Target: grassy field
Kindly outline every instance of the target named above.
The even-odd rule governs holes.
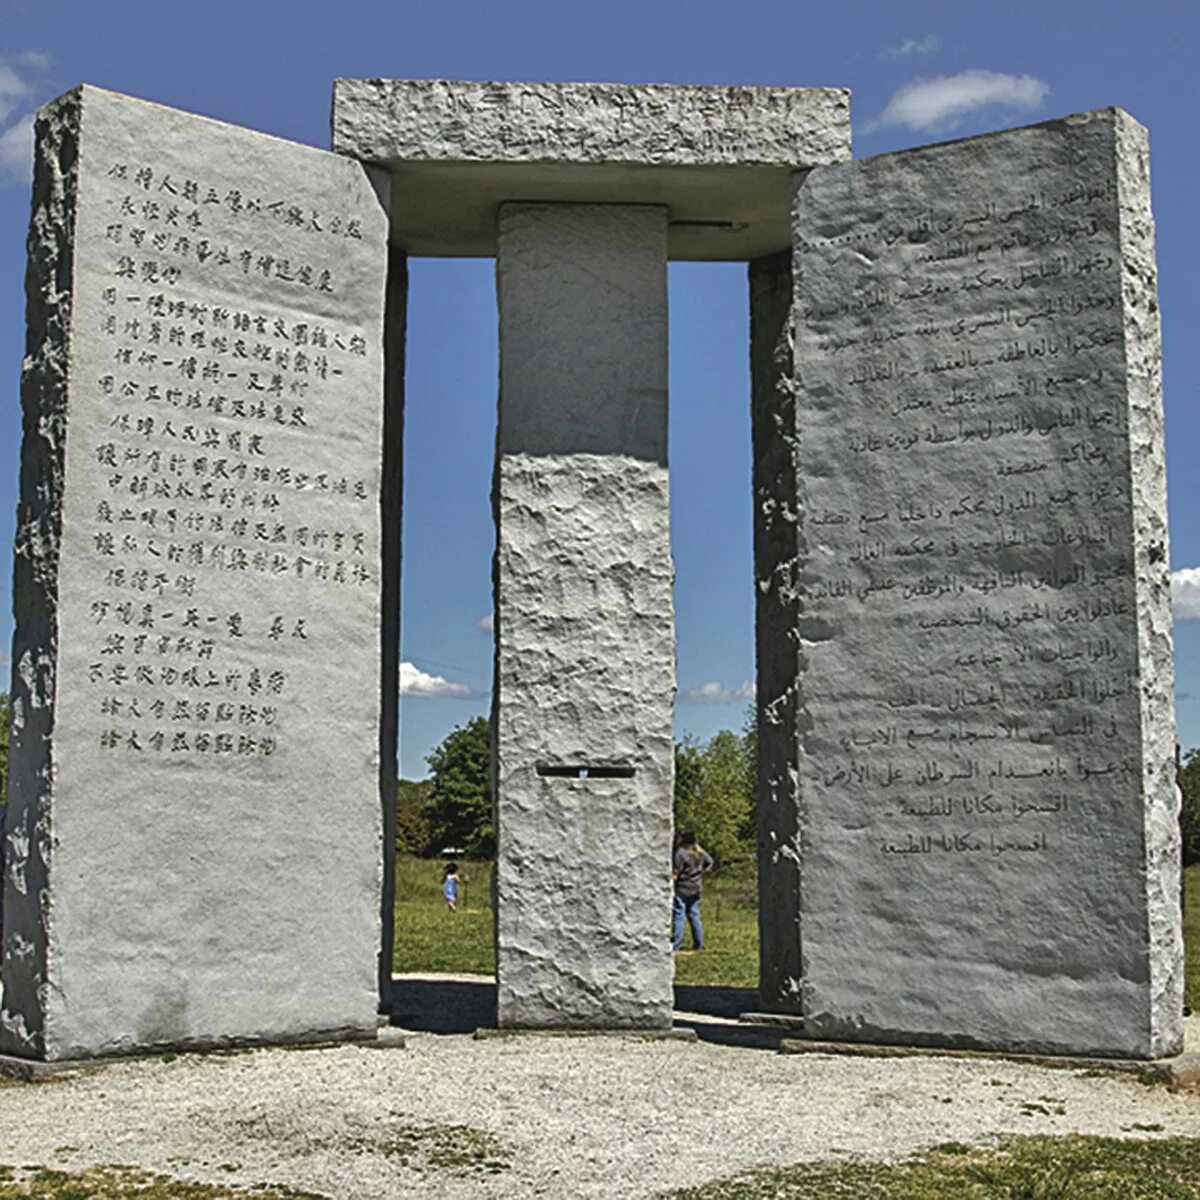
[[[459,861],[461,888],[459,910],[451,913],[441,896],[442,862],[404,856],[397,858],[394,971],[401,972],[492,974],[495,968],[490,901],[491,863]],[[753,877],[708,879],[701,907],[707,948],[700,954],[684,952],[676,958],[676,983],[750,987],[757,986],[758,942],[755,887]],[[664,943],[670,934],[668,919],[664,923]],[[685,933],[684,947],[690,946],[690,933]]]
[[[492,914],[490,906],[491,863],[459,861],[460,896],[457,912],[450,912],[442,896],[443,863],[398,855],[396,867],[394,970],[399,973],[408,972],[493,974],[495,969]]]
[[[161,1174],[155,1174],[120,1165],[104,1165],[76,1173],[42,1166],[0,1167],[0,1200],[328,1200],[322,1194],[282,1186],[262,1185],[246,1188],[192,1182]]]
[[[683,952],[676,956],[675,982],[679,984],[756,988],[758,984],[758,938],[756,881],[752,873],[744,873],[739,876],[711,876],[705,880],[701,909],[706,948],[700,953],[689,953],[691,935],[685,926]]]
[[[1008,1138],[992,1149],[946,1143],[910,1160],[891,1164],[853,1161],[807,1163],[763,1169],[671,1193],[673,1200],[1012,1200],[1200,1200],[1200,1141],[1183,1139],[1140,1140],[1070,1135]],[[192,1182],[122,1166],[100,1166],[78,1173],[36,1166],[0,1167],[0,1200],[331,1200],[326,1194],[280,1186],[231,1187]],[[450,1171],[460,1179],[463,1162],[493,1174],[509,1166],[477,1133],[462,1127],[446,1127],[441,1146],[426,1156],[422,1171]],[[487,1183],[480,1180],[478,1191],[486,1195]]]
[[[1008,1138],[993,1150],[947,1144],[914,1159],[898,1163],[809,1163],[765,1170],[676,1192],[673,1200],[925,1200],[1200,1200],[1200,1141],[1184,1139],[1132,1140],[1074,1135],[1063,1137]]]
[[[461,862],[462,900],[458,913],[450,913],[441,896],[442,863],[402,856],[397,863],[395,965],[396,971],[492,974],[495,970],[491,911],[489,906],[491,864],[484,862]],[[683,953],[676,957],[677,984],[743,987],[757,987],[758,943],[755,883],[751,875],[708,878],[702,903],[706,948],[701,954]],[[1188,901],[1185,927],[1187,997],[1190,1008],[1200,1013],[1200,868],[1199,864],[1187,870]],[[690,946],[690,933],[685,933],[684,947]],[[664,940],[670,931],[664,926]]]

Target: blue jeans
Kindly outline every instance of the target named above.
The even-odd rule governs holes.
[[[680,949],[683,938],[685,916],[690,927],[695,950],[700,950],[703,946],[703,931],[699,907],[700,897],[684,897],[675,892],[673,903],[673,926],[672,949],[676,951]]]

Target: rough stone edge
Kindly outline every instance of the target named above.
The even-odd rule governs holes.
[[[397,826],[396,798],[398,785],[400,614],[401,599],[404,401],[408,280],[407,257],[402,250],[389,246],[383,326],[384,379],[380,508],[381,563],[380,682],[380,759],[379,776],[382,823],[381,939],[378,966],[379,1012],[391,1011],[394,944],[395,849]],[[390,186],[390,176],[376,170],[373,182],[386,195]]]
[[[58,676],[58,584],[62,531],[76,225],[84,91],[81,86],[45,105],[35,117],[35,162],[25,284],[27,333],[21,383],[23,433],[13,575],[12,716],[5,856],[4,1007],[0,1017],[0,1047],[43,1056],[46,1044],[46,1002],[51,976],[49,873],[51,868],[55,714]]]
[[[982,1061],[999,1061],[1072,1070],[1097,1071],[1132,1074],[1158,1082],[1180,1085],[1200,1082],[1200,1053],[1191,1052],[1172,1057],[1145,1059],[1031,1053],[939,1047],[811,1040],[800,1038],[783,1038],[778,1045],[780,1054],[813,1054],[875,1058],[927,1057]]]
[[[1175,733],[1173,647],[1161,363],[1161,342],[1147,131],[1125,111],[1110,110],[1121,259],[1121,285],[1129,455],[1128,480],[1132,516],[1143,795],[1144,879],[1149,986],[1147,1055],[1156,1059],[1176,1054],[1183,1048],[1183,951],[1181,927],[1178,805],[1174,775]]]
[[[753,458],[757,755],[756,801],[759,904],[759,986],[763,1007],[799,1011],[801,967],[799,799],[799,722],[804,708],[800,687],[801,650],[798,632],[800,605],[796,576],[799,529],[797,506],[797,430],[791,254],[789,250],[749,263],[751,400]]]
[[[1160,1065],[1165,1069],[1169,1069],[1170,1075],[1168,1082],[1178,1086],[1193,1086],[1200,1085],[1200,1052],[1184,1052],[1176,1057],[1165,1060],[1159,1060],[1155,1065]]]
[[[576,1028],[544,1027],[480,1027],[475,1030],[472,1036],[474,1040],[491,1040],[526,1037],[533,1038],[583,1038],[612,1037],[641,1042],[671,1041],[694,1042],[699,1040],[696,1030],[689,1028],[670,1028],[664,1029],[629,1027],[580,1027]]]
[[[333,83],[332,147],[336,153],[368,161],[549,163],[694,167],[749,166],[794,169],[846,160],[851,156],[850,89],[835,87],[790,88],[725,85],[505,81],[499,82],[337,77]],[[631,90],[655,91],[669,101],[718,94],[762,93],[784,98],[803,113],[806,127],[782,139],[793,154],[705,160],[695,155],[661,161],[637,153],[637,143],[626,138],[620,123],[621,106],[614,102],[607,111],[615,113],[604,154],[543,156],[517,153],[509,157],[445,154],[437,142],[423,144],[420,155],[403,148],[394,130],[419,127],[421,113],[397,102],[405,93],[413,97],[430,95],[439,88],[466,90],[490,89],[493,96],[531,87],[555,96],[575,91],[616,97]],[[487,124],[479,140],[487,137],[492,125],[487,108],[444,114],[448,124]],[[380,116],[387,117],[382,130]]]

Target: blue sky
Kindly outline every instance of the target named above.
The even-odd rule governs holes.
[[[1115,104],[1150,127],[1160,269],[1180,741],[1200,747],[1200,453],[1198,244],[1191,226],[1200,189],[1198,60],[1200,5],[1177,0],[1129,5],[1104,0],[979,3],[729,0],[417,0],[267,3],[4,0],[0,38],[0,381],[0,545],[12,544],[20,431],[18,381],[23,342],[24,245],[28,215],[29,114],[46,99],[85,81],[321,147],[327,145],[331,83],[335,76],[632,81],[851,87],[856,155],[869,155]],[[412,265],[409,335],[403,632],[402,772],[424,775],[424,754],[452,727],[487,709],[490,680],[490,477],[497,376],[493,277],[488,262],[416,260]],[[746,291],[742,266],[678,264],[671,272],[671,409],[672,535],[677,571],[679,730],[701,736],[742,723],[754,673]],[[0,576],[0,669],[7,671],[11,620],[7,568]]]

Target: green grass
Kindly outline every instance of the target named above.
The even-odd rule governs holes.
[[[950,1143],[900,1163],[807,1163],[759,1170],[671,1193],[672,1200],[1200,1200],[1200,1141],[1187,1139],[1133,1140],[1075,1135],[1010,1138],[987,1150]],[[242,1187],[196,1183],[121,1166],[103,1166],[77,1172],[40,1167],[0,1167],[0,1200],[327,1200],[322,1194],[269,1185]],[[457,1174],[496,1173],[512,1165],[506,1154],[485,1137],[483,1145],[456,1135],[424,1149],[427,1166]],[[397,1151],[407,1163],[421,1138],[404,1140]]]
[[[129,1167],[109,1165],[76,1172],[37,1166],[16,1168],[0,1166],[0,1200],[329,1200],[318,1193],[271,1185],[258,1185],[244,1188],[191,1182],[165,1175],[148,1173]]]
[[[394,971],[402,972],[493,974],[495,969],[492,916],[490,906],[491,863],[459,860],[461,889],[458,912],[450,912],[441,896],[442,862],[400,855],[396,868]],[[706,947],[702,954],[683,953],[676,958],[676,982],[682,984],[757,987],[758,939],[755,888],[753,876],[708,878],[702,902]],[[670,934],[669,913],[664,916],[664,945]],[[684,947],[690,946],[690,933],[685,933]]]
[[[494,974],[495,968],[492,913],[490,906],[491,863],[459,860],[460,900],[457,912],[450,912],[442,896],[443,863],[438,860],[398,856],[396,866],[394,971],[406,972]]]
[[[461,973],[492,974],[495,968],[490,893],[490,862],[461,862],[460,876],[464,885],[458,913],[449,912],[441,895],[442,863],[404,856],[397,859],[395,969],[402,972]],[[708,878],[701,907],[707,948],[701,953],[676,956],[676,982],[681,984],[756,988],[758,967],[758,937],[755,882],[751,873]],[[1188,905],[1184,923],[1186,996],[1192,1010],[1200,1013],[1200,864],[1187,869]],[[690,933],[685,932],[685,947],[690,946]]]
[[[465,1125],[409,1124],[400,1125],[380,1135],[352,1138],[341,1143],[329,1143],[331,1149],[345,1148],[355,1152],[384,1155],[416,1170],[440,1170],[459,1175],[494,1174],[510,1169],[512,1162],[511,1152],[497,1139],[487,1132]]]
[[[736,875],[710,876],[705,880],[701,908],[706,948],[700,953],[686,953],[691,944],[691,933],[685,926],[683,952],[675,958],[675,980],[676,984],[754,988],[758,986],[758,937],[756,880],[752,872],[741,872]]]
[[[1075,1135],[1061,1138],[1037,1137],[1007,1139],[994,1149],[973,1149],[959,1145],[942,1146],[923,1156],[900,1163],[813,1163],[765,1170],[672,1193],[674,1200],[955,1200],[1200,1200],[1200,1141],[1184,1139],[1141,1141]]]

